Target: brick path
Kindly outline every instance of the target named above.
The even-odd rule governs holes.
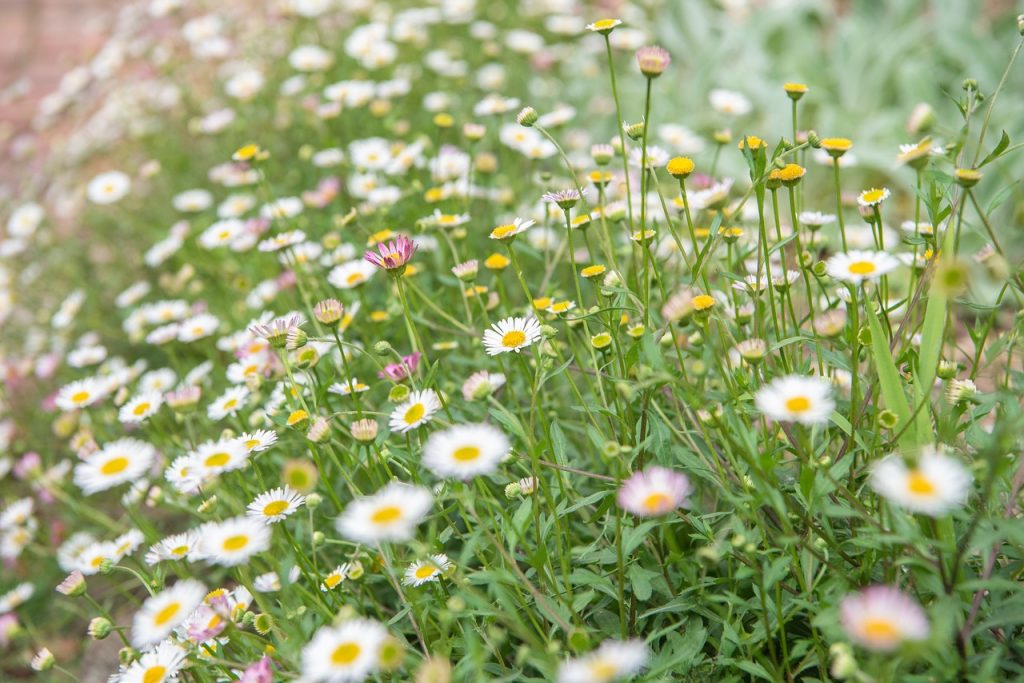
[[[0,183],[14,180],[8,160],[8,143],[15,137],[30,130],[30,123],[40,98],[54,90],[64,73],[93,55],[102,44],[116,8],[122,3],[117,0],[0,0]]]

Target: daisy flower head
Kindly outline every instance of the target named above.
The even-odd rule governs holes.
[[[87,378],[75,381],[62,387],[58,392],[55,401],[56,405],[63,410],[69,411],[90,406],[105,397],[108,392],[107,387],[96,378]]]
[[[769,418],[782,422],[796,422],[806,425],[821,424],[827,422],[836,405],[831,397],[831,384],[828,380],[818,377],[807,377],[796,375],[788,375],[776,379],[760,389],[755,396],[755,404],[758,410]]]
[[[176,643],[166,640],[161,642],[153,649],[143,653],[139,658],[121,672],[116,680],[120,683],[172,683],[178,681],[178,673],[187,663],[187,651]]]
[[[198,559],[198,547],[200,538],[196,531],[192,530],[186,532],[169,536],[151,546],[145,557],[146,565],[153,566],[162,561],[176,561],[184,559],[191,562]]]
[[[417,246],[413,241],[403,235],[399,235],[394,240],[386,243],[382,242],[377,245],[378,252],[366,251],[364,255],[365,260],[381,269],[400,276],[416,250]]]
[[[329,284],[340,289],[352,289],[366,282],[378,270],[371,262],[364,260],[354,260],[335,266],[329,273],[327,277]]]
[[[286,344],[288,335],[304,323],[304,318],[299,313],[276,318],[269,322],[255,323],[249,327],[249,332],[253,335],[264,340],[275,348],[284,348]]]
[[[236,386],[228,389],[208,406],[207,411],[208,417],[213,420],[220,420],[237,413],[245,406],[251,392],[244,386]]]
[[[346,563],[338,566],[325,576],[320,585],[321,592],[327,592],[337,587],[347,578],[351,568],[350,564]]]
[[[826,263],[826,272],[835,279],[857,285],[867,280],[873,280],[892,271],[901,264],[900,260],[885,252],[871,251],[851,251],[831,256]]]
[[[890,195],[890,190],[884,188],[871,188],[860,193],[857,200],[859,206],[864,207],[873,207],[879,205],[887,199]]]
[[[281,521],[298,510],[305,503],[305,497],[286,486],[265,492],[257,496],[247,507],[247,516],[271,524]]]
[[[647,647],[641,640],[634,639],[629,641],[606,640],[595,651],[581,657],[566,661],[559,667],[557,683],[604,683],[631,678],[640,672],[646,664],[649,655]]]
[[[614,29],[622,24],[622,20],[611,18],[605,18],[586,25],[586,30],[608,36]]]
[[[526,220],[516,217],[512,223],[504,224],[495,227],[489,234],[490,239],[499,240],[510,240],[520,233],[524,232],[535,224],[535,220]]]
[[[892,651],[905,641],[915,641],[927,639],[930,631],[928,619],[922,607],[913,599],[893,586],[878,585],[844,597],[840,604],[840,623],[848,635],[859,644],[868,649],[881,652]]]
[[[752,110],[752,105],[749,99],[741,93],[725,89],[712,89],[709,94],[709,101],[712,108],[719,113],[730,116],[742,116],[748,113]]]
[[[403,433],[414,429],[429,421],[433,415],[441,408],[441,403],[435,391],[431,390],[421,390],[412,392],[407,400],[397,406],[390,415],[389,425],[393,432]]]
[[[481,370],[472,374],[463,384],[462,389],[463,397],[468,401],[479,400],[491,395],[497,391],[505,384],[506,379],[503,373],[491,373],[485,370]]]
[[[157,451],[152,445],[134,438],[123,438],[112,442],[88,456],[74,468],[74,481],[87,496],[138,479],[148,472],[157,456]]]
[[[371,545],[383,542],[402,542],[412,538],[415,528],[428,513],[433,503],[433,496],[427,488],[397,482],[393,482],[371,495],[353,500],[337,520],[337,530],[346,539]]]
[[[926,447],[919,455],[915,465],[909,466],[899,454],[893,454],[879,461],[873,468],[870,481],[872,488],[892,503],[914,512],[936,517],[963,506],[970,492],[972,477],[966,468],[957,460],[934,447]]]
[[[662,74],[671,62],[671,56],[668,51],[659,46],[646,46],[638,49],[635,54],[638,65],[642,74],[650,78],[656,78]]]
[[[494,356],[501,353],[514,352],[519,353],[521,349],[528,347],[537,341],[541,336],[540,324],[534,317],[510,317],[499,321],[484,333],[483,342],[488,355]]]
[[[549,192],[542,195],[542,201],[555,204],[564,211],[567,211],[574,207],[581,198],[580,192],[577,189],[571,188],[557,191]]]
[[[344,622],[337,626],[325,626],[319,629],[302,651],[302,679],[314,683],[345,683],[363,681],[379,668],[381,651],[389,637],[386,628],[380,623],[372,619],[356,618]]]
[[[403,577],[403,585],[418,587],[429,582],[438,582],[443,575],[450,571],[453,565],[446,554],[436,554],[428,557],[424,560],[413,562],[406,570]]]
[[[424,445],[423,464],[436,475],[443,478],[448,477],[466,480],[475,476],[493,473],[499,463],[509,452],[510,442],[501,430],[489,424],[475,424],[455,425],[447,429],[432,433]]]
[[[202,444],[189,454],[193,465],[206,477],[212,477],[225,472],[243,468],[247,464],[249,452],[238,439],[222,439],[215,441],[209,441]]]
[[[102,205],[116,203],[125,197],[131,189],[131,180],[126,174],[120,171],[109,171],[96,176],[87,184],[86,195],[91,202]]]
[[[657,516],[669,513],[686,504],[687,497],[692,490],[691,484],[685,475],[660,466],[652,466],[644,470],[636,472],[623,482],[618,492],[617,499],[620,507],[641,517]]]
[[[253,555],[266,551],[270,546],[271,532],[268,525],[259,520],[240,516],[220,522],[211,522],[202,526],[200,530],[201,539],[199,551],[205,561],[214,564],[231,567],[246,563]]]
[[[181,623],[191,615],[202,602],[207,591],[203,584],[193,579],[185,579],[177,582],[172,587],[148,598],[135,615],[132,628],[131,639],[133,646],[137,648],[145,648],[159,642],[165,638]]]
[[[156,391],[149,391],[138,395],[126,402],[119,410],[119,420],[123,423],[138,423],[142,422],[157,412],[163,403],[163,397],[161,393]]]
[[[238,440],[248,453],[259,453],[269,448],[277,442],[277,433],[271,430],[264,429],[260,429],[253,432],[245,433],[238,437]]]

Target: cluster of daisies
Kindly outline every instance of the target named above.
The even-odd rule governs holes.
[[[980,492],[969,443],[953,426],[982,418],[976,368],[945,360],[945,303],[924,312],[933,280],[958,293],[960,226],[915,195],[865,183],[848,138],[818,136],[801,117],[809,86],[787,82],[773,94],[793,111],[793,136],[777,144],[731,130],[755,126],[748,94],[720,88],[707,93],[718,130],[708,136],[669,120],[650,93],[676,64],[648,33],[616,18],[585,22],[584,3],[534,0],[523,11],[544,29],[498,21],[471,0],[441,0],[401,9],[364,0],[277,0],[257,51],[240,15],[196,11],[179,0],[150,0],[124,31],[159,24],[165,45],[142,33],[65,82],[45,107],[52,118],[138,53],[160,74],[175,51],[217,95],[197,114],[187,81],[158,80],[120,95],[132,108],[101,107],[85,127],[98,150],[112,130],[139,132],[128,148],[149,153],[142,133],[163,129],[197,148],[180,159],[164,148],[127,171],[90,165],[73,208],[34,200],[12,208],[0,257],[48,248],[58,217],[127,225],[145,221],[146,246],[119,269],[120,292],[86,281],[48,305],[44,323],[0,296],[0,317],[32,322],[23,344],[3,357],[13,390],[45,386],[40,412],[13,405],[0,422],[0,557],[16,579],[0,578],[0,647],[31,640],[38,672],[71,666],[45,647],[46,619],[29,608],[53,587],[86,614],[89,637],[121,641],[110,683],[411,680],[445,682],[475,675],[579,683],[670,677],[685,668],[674,615],[685,591],[700,590],[687,633],[705,633],[688,658],[734,650],[737,629],[769,639],[743,670],[782,680],[817,667],[817,676],[870,681],[886,664],[855,652],[905,653],[948,630],[933,627],[938,584],[950,595],[968,572],[931,554]],[[605,63],[615,117],[604,138],[563,101],[535,111],[515,71],[547,72],[578,51]],[[948,170],[962,212],[982,172],[954,166],[953,147],[936,140],[932,113],[917,111],[910,123],[919,140],[892,151],[897,170],[920,184]],[[917,554],[912,568],[889,556],[864,570],[858,548],[919,526],[929,535],[898,542],[898,551]],[[994,278],[1005,264],[995,236],[975,255],[973,267]],[[732,596],[758,593],[762,603],[729,619],[736,604],[709,598],[707,585]],[[763,556],[790,558],[794,565],[765,586]],[[482,49],[454,49],[433,38],[449,29]],[[78,141],[66,153],[89,158],[88,142]],[[5,259],[0,294],[10,290]]]

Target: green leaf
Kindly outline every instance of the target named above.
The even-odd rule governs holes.
[[[902,386],[902,382],[887,343],[887,338],[869,301],[865,307],[871,333],[871,352],[878,376],[882,396],[886,407],[897,415],[899,419],[896,431],[900,431],[910,421],[911,411]],[[913,445],[916,441],[916,432],[912,427],[905,430],[900,439],[900,444]]]
[[[982,160],[978,166],[980,168],[986,165],[1000,156],[1004,150],[1010,145],[1010,138],[1004,129],[1003,131],[1000,140],[990,153]]]

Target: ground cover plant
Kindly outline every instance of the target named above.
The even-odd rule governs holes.
[[[637,3],[312,0],[213,3],[155,0],[124,7],[109,44],[41,104],[34,136],[16,138],[11,152],[24,163],[0,244],[0,350],[5,372],[0,430],[0,676],[126,682],[562,681],[992,681],[1017,679],[1022,673],[1021,362],[1020,53],[1024,19],[960,2],[821,7],[816,3]]]

